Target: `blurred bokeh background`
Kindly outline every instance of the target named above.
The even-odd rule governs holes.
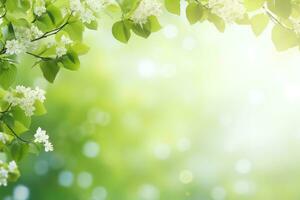
[[[111,37],[109,16],[100,21],[101,27],[98,32],[86,32],[87,43],[91,46],[90,53],[82,57],[82,66],[79,72],[63,71],[53,86],[42,79],[39,69],[31,68],[31,60],[25,60],[16,83],[31,86],[37,85],[47,90],[47,115],[34,120],[33,127],[41,126],[49,132],[56,150],[50,154],[43,154],[25,159],[21,164],[22,178],[17,182],[0,189],[0,198],[4,200],[224,200],[279,200],[286,199],[295,200],[300,198],[299,186],[300,182],[300,129],[299,125],[300,101],[300,55],[297,49],[281,53],[275,51],[268,31],[260,38],[255,38],[250,28],[231,25],[224,34],[219,33],[211,24],[206,23],[190,26],[184,16],[180,18],[168,15],[162,17],[163,29],[146,40],[136,37],[127,45],[120,44]]]

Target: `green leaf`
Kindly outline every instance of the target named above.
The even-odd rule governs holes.
[[[11,155],[14,160],[19,161],[25,156],[28,151],[28,144],[21,143],[21,142],[16,141],[11,144]]]
[[[225,25],[226,27],[224,20],[218,16],[212,13],[209,13],[208,18],[208,20],[214,24],[217,29],[221,32],[224,32],[225,30]]]
[[[58,25],[62,23],[63,19],[60,9],[52,5],[51,5],[47,7],[47,13],[51,21],[54,25]]]
[[[298,45],[299,41],[295,32],[282,27],[281,25],[276,24],[273,29],[272,32],[272,40],[275,46],[278,51],[283,51],[296,46]]]
[[[112,33],[115,38],[121,42],[126,43],[128,42],[131,36],[130,29],[129,25],[124,21],[119,21],[115,23],[112,28]]]
[[[200,20],[202,18],[203,14],[203,10],[202,6],[198,3],[191,3],[187,6],[186,10],[186,14],[187,18],[190,23],[190,24],[194,24]]]
[[[15,34],[13,26],[11,22],[9,22],[6,26],[2,27],[2,32],[3,40],[11,40],[15,38]]]
[[[270,19],[269,18],[266,14],[258,14],[251,18],[251,25],[252,29],[256,36],[258,36],[264,31],[268,24]]]
[[[84,28],[83,24],[79,21],[74,21],[76,22],[71,22],[62,29],[66,32],[67,32],[70,37],[73,41],[82,41],[83,36]]]
[[[85,23],[84,25],[89,29],[93,30],[97,30],[98,28],[98,22],[95,20],[90,23]]]
[[[138,35],[142,37],[147,38],[150,36],[151,32],[151,26],[149,22],[147,23],[142,25],[140,24],[133,24],[132,29],[133,32]]]
[[[161,26],[156,16],[150,16],[148,19],[149,24],[150,22],[151,32],[156,32],[160,30],[161,28]]]
[[[54,60],[51,60],[47,61],[41,61],[40,66],[41,69],[46,80],[52,83],[53,83],[58,73],[60,68],[57,63],[58,62]]]
[[[25,115],[24,111],[18,107],[14,107],[11,112],[13,116],[13,118],[17,121],[21,123],[26,127],[29,128],[31,123],[31,118]]]
[[[59,61],[64,67],[65,68],[71,70],[75,70],[79,69],[80,65],[80,61],[76,52],[71,50],[69,50],[66,55],[62,56]]]
[[[87,53],[89,50],[90,49],[89,46],[86,45],[82,43],[78,42],[77,42],[72,46],[72,50],[74,50],[78,55],[82,55]]]
[[[28,152],[33,154],[38,155],[41,151],[42,148],[40,144],[32,143],[30,143],[29,146]]]
[[[178,15],[180,15],[180,0],[165,0],[165,6],[167,10],[171,13]]]
[[[43,115],[47,113],[47,111],[43,103],[39,101],[36,101],[34,105],[35,109],[34,114],[37,116]]]
[[[141,0],[117,0],[118,3],[122,10],[124,14],[127,14],[133,12],[138,6]]]
[[[7,114],[3,115],[2,119],[5,124],[10,127],[14,127],[15,120],[14,119],[11,115]]]
[[[274,0],[275,5],[274,12],[278,15],[284,18],[288,18],[291,14],[292,10],[292,5],[291,0]]]
[[[248,12],[249,11],[254,11],[260,8],[262,8],[262,7],[266,0],[244,0],[244,5]]]
[[[0,85],[5,89],[9,88],[13,83],[15,80],[17,74],[17,70],[16,66],[5,61],[4,62],[0,62]]]

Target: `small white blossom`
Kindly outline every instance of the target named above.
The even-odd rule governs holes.
[[[9,172],[13,172],[18,169],[17,165],[15,161],[12,161],[8,163],[8,170]]]
[[[8,171],[4,168],[2,166],[0,169],[0,186],[7,186]]]
[[[82,3],[80,0],[70,0],[70,8],[73,13],[73,15],[78,15],[80,19],[83,23],[88,23],[88,24],[95,20],[96,20],[96,18],[92,10],[96,11],[96,10],[101,8],[102,7],[102,3],[98,0],[87,0]]]
[[[162,12],[161,4],[159,1],[155,0],[142,0],[139,4],[139,5],[136,9],[131,17],[132,20],[137,24],[145,24],[147,21],[148,17],[153,16],[159,16]]]
[[[39,101],[43,103],[45,99],[45,91],[37,87],[34,89],[22,86],[17,86],[16,89],[10,91],[5,95],[4,100],[13,106],[19,106],[24,112],[26,116],[31,116],[33,115],[35,110],[35,106],[34,105],[36,101]]]
[[[52,143],[51,143],[48,141],[44,143],[45,151],[45,152],[49,152],[53,151],[53,147]]]
[[[68,45],[73,43],[73,42],[70,38],[65,36],[64,34],[61,38],[61,41],[64,45]]]
[[[6,143],[8,139],[6,135],[4,133],[0,132],[0,143],[5,144],[6,144]]]
[[[246,13],[246,10],[243,4],[242,0],[209,0],[208,3],[208,7],[211,8],[211,12],[217,15],[225,20],[226,22],[231,23],[235,21],[243,18],[245,13]]]
[[[83,8],[82,4],[81,4],[80,0],[70,0],[70,8],[73,13],[80,12]]]
[[[35,136],[34,134],[35,139],[34,142],[39,143],[44,143],[48,141],[49,137],[46,133],[46,131],[41,129],[40,126],[37,130]]]
[[[87,5],[91,8],[89,9],[91,9],[96,12],[98,12],[102,9],[104,5],[102,0],[86,0]]]
[[[43,130],[39,127],[37,130],[35,136],[34,134],[35,139],[34,142],[37,143],[42,143],[44,145],[45,151],[46,152],[54,151],[53,150],[53,146],[51,142],[49,142],[49,136],[47,135],[45,130]]]
[[[10,55],[12,55],[16,54],[16,55],[26,52],[26,48],[23,43],[15,39],[11,40],[6,41],[6,46],[5,44],[6,49],[6,53]]]
[[[34,14],[40,17],[40,16],[46,12],[45,1],[43,0],[38,0],[34,6]]]
[[[90,9],[85,9],[81,11],[80,14],[80,18],[83,23],[88,23],[89,25],[92,21],[96,20],[96,18],[93,13]]]
[[[61,57],[67,53],[67,49],[63,46],[60,46],[56,47],[56,53],[57,57]]]
[[[39,29],[39,28],[33,25],[33,27],[32,25],[30,30],[31,34],[31,39],[34,39],[42,36],[43,34],[44,33],[40,30]]]

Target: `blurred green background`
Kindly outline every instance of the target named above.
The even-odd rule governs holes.
[[[101,20],[102,27],[99,32],[86,32],[87,43],[92,47],[89,54],[82,57],[82,66],[79,72],[63,72],[52,86],[41,78],[40,70],[31,68],[30,60],[25,60],[16,83],[28,86],[37,85],[47,90],[47,115],[34,119],[33,129],[40,126],[47,130],[56,149],[53,153],[30,157],[21,163],[22,176],[18,182],[0,189],[0,198],[4,200],[223,200],[265,200],[300,199],[300,159],[299,155],[300,137],[299,117],[300,109],[300,53],[296,50],[280,53],[275,51],[268,32],[257,40],[249,28],[232,25],[224,34],[219,33],[212,25],[207,23],[190,26],[184,18],[168,16],[162,19],[163,29],[146,40],[136,37],[126,46],[114,40],[110,32],[110,22],[105,19]]]

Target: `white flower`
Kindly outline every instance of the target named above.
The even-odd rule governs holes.
[[[64,34],[61,38],[61,41],[64,45],[68,45],[73,43],[73,42],[70,38],[65,36]]]
[[[14,28],[16,39],[22,43],[27,42],[29,41],[30,43],[31,35],[31,31],[29,28],[21,27],[17,27],[19,26],[15,27]]]
[[[82,4],[81,4],[80,0],[70,0],[70,8],[72,12],[77,13],[75,12],[80,12],[83,8]]]
[[[4,133],[0,132],[0,141],[2,144],[6,144],[6,143],[8,139],[6,135]]]
[[[86,0],[87,5],[91,8],[90,9],[94,10],[95,12],[99,12],[103,7],[104,6],[102,0]]]
[[[37,16],[41,16],[42,14],[46,12],[46,7],[44,6],[37,6],[35,7],[34,8],[34,12]]]
[[[6,49],[6,53],[10,55],[12,55],[16,54],[16,55],[26,52],[26,48],[23,43],[15,39],[11,40],[6,41],[6,46],[5,44]]]
[[[33,93],[35,99],[43,103],[44,102],[46,98],[45,95],[46,92],[38,87],[36,87],[35,90],[30,91]]]
[[[80,14],[80,18],[83,23],[88,23],[88,24],[95,20],[96,20],[96,18],[93,13],[90,9],[85,9],[81,11]]]
[[[44,33],[40,30],[39,29],[39,28],[33,25],[33,27],[32,25],[30,30],[31,34],[31,39],[34,39],[42,36],[43,34]]]
[[[38,0],[34,6],[34,14],[40,17],[40,16],[46,12],[45,1],[43,0]]]
[[[45,151],[45,152],[49,152],[53,151],[53,145],[48,141],[44,143]]]
[[[17,86],[16,89],[10,91],[5,95],[4,100],[13,106],[19,106],[24,112],[26,116],[31,116],[33,115],[35,110],[35,106],[34,105],[36,101],[39,101],[43,103],[45,99],[45,91],[37,87],[34,89],[22,86]]]
[[[9,172],[13,172],[18,169],[17,165],[15,161],[12,161],[8,163],[8,170]]]
[[[96,19],[92,10],[96,11],[96,10],[101,8],[102,7],[102,3],[98,0],[87,0],[82,3],[81,2],[80,0],[70,0],[70,8],[73,13],[73,15],[78,15],[80,19],[83,23],[90,23]]]
[[[155,0],[142,0],[139,4],[139,5],[131,17],[132,20],[137,24],[143,24],[147,22],[148,17],[153,16],[158,16],[162,13],[161,4],[159,1]]]
[[[61,57],[67,53],[67,49],[63,46],[58,46],[60,47],[56,47],[56,53],[57,57]]]
[[[7,186],[8,171],[4,168],[2,166],[0,169],[0,186]]]
[[[231,23],[235,21],[243,18],[245,13],[246,13],[246,10],[243,4],[242,0],[209,0],[208,3],[208,7],[211,8],[211,12],[217,15],[225,20],[226,22]]]
[[[53,146],[51,142],[49,142],[49,136],[47,135],[45,130],[43,130],[39,127],[37,130],[35,136],[34,134],[35,139],[34,142],[37,143],[42,143],[44,145],[45,151],[46,152],[54,151],[53,150]]]
[[[47,135],[45,130],[43,130],[39,127],[37,130],[35,136],[34,134],[35,139],[34,142],[39,143],[44,143],[48,142],[49,136]]]

